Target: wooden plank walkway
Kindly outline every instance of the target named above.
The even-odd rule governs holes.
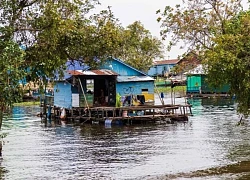
[[[72,121],[76,120],[83,123],[92,123],[94,122],[105,123],[107,120],[111,122],[120,122],[123,124],[127,124],[147,122],[154,121],[152,122],[161,121],[170,121],[168,120],[177,121],[188,121],[188,116],[192,116],[191,105],[150,105],[146,106],[137,106],[115,107],[103,107],[81,108],[83,107],[78,108],[66,109],[66,120]],[[59,119],[60,117],[60,107],[53,107],[54,111],[54,118]]]

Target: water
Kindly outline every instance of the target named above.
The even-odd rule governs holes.
[[[250,128],[248,120],[244,121],[243,125],[237,126],[240,117],[236,114],[234,102],[227,100],[204,99],[190,101],[194,116],[190,117],[189,121],[186,123],[127,126],[118,126],[106,127],[103,125],[57,125],[53,124],[45,128],[36,115],[39,111],[39,107],[18,107],[14,109],[14,114],[4,122],[3,131],[9,134],[4,140],[3,153],[3,157],[0,167],[0,172],[2,179],[20,180],[27,179],[133,179],[235,179],[246,179],[250,177],[250,147],[249,142],[250,132]],[[176,104],[181,104],[185,103],[185,99],[181,98],[176,98]],[[166,97],[165,102],[171,102]]]

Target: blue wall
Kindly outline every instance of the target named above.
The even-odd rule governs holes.
[[[170,72],[170,70],[176,65],[174,64],[164,64],[160,65],[155,65],[150,68],[148,72],[148,75],[151,76],[155,76],[164,75],[164,73],[169,72]]]
[[[56,82],[55,86],[54,87],[54,106],[68,108],[68,109],[72,108],[72,99],[71,84],[64,82]]]
[[[157,70],[157,67],[155,66],[151,67],[150,68],[148,71],[148,75],[151,76],[157,76],[157,72],[156,74]]]
[[[154,81],[148,81],[146,82],[123,82],[117,83],[116,90],[116,92],[120,94],[122,96],[126,96],[131,94],[138,95],[142,94],[142,89],[148,89],[148,93],[150,94],[154,94]]]
[[[121,60],[107,60],[105,64],[101,67],[103,68],[111,70],[115,72],[121,76],[139,76],[144,75],[141,72],[128,65],[127,65],[122,62],[119,61]]]

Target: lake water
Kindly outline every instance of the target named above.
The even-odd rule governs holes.
[[[3,154],[3,158],[0,165],[1,175],[2,179],[18,180],[29,179],[111,179],[210,179],[246,179],[250,178],[250,128],[248,120],[244,121],[244,124],[237,126],[239,118],[235,111],[236,106],[233,101],[229,100],[203,99],[197,99],[188,101],[193,105],[193,115],[187,123],[163,124],[127,126],[118,126],[106,127],[103,125],[57,125],[53,124],[48,127],[44,127],[40,120],[36,115],[39,111],[39,107],[16,107],[13,111],[13,115],[4,121],[3,132],[8,133],[7,137],[4,139]],[[176,98],[176,104],[185,104],[185,98]],[[164,99],[167,104],[171,101],[168,97]]]

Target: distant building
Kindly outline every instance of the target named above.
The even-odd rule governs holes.
[[[171,69],[176,65],[178,64],[180,60],[178,59],[173,59],[171,60],[162,60],[156,61],[154,62],[152,67],[149,69],[148,74],[148,75],[153,77],[160,76],[165,76],[169,74]]]

